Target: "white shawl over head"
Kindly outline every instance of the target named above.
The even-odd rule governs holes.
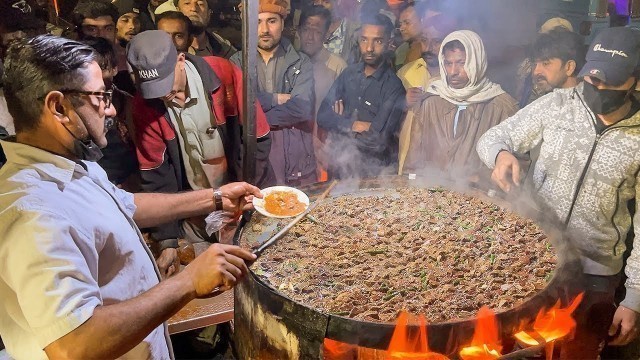
[[[468,30],[454,31],[444,39],[439,54],[439,59],[441,79],[434,81],[426,91],[435,94],[456,105],[466,105],[488,101],[506,92],[497,84],[492,82],[486,77],[487,63],[487,59],[483,43],[479,35],[474,32]],[[443,50],[446,44],[456,40],[460,41],[463,45],[466,53],[466,59],[464,68],[469,78],[469,82],[463,89],[456,89],[452,88],[448,85],[445,67]]]

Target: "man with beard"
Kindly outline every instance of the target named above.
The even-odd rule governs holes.
[[[332,161],[329,165],[329,177],[341,178],[374,176],[384,173],[396,173],[398,147],[397,134],[400,127],[404,108],[405,89],[386,58],[393,29],[393,25],[388,17],[378,14],[363,19],[360,41],[361,62],[347,67],[334,83],[322,103],[317,117],[318,126],[329,132],[326,148]]]
[[[301,51],[310,57],[313,64],[315,97],[315,107],[314,116],[317,116],[320,105],[334,82],[346,67],[346,62],[339,56],[330,52],[324,47],[323,42],[328,32],[331,19],[331,13],[325,8],[321,6],[313,6],[303,11],[300,18],[300,27],[298,31],[301,43]],[[326,167],[327,159],[323,150],[323,143],[326,136],[323,131],[318,132],[317,124],[314,128],[314,146],[316,158],[318,162],[318,172],[319,180],[323,181],[327,179]]]
[[[535,62],[536,52],[542,49],[536,49],[536,45],[532,44],[530,51],[530,56],[524,59],[518,67],[517,76],[517,86],[516,95],[519,100],[519,105],[522,108],[542,96],[551,91],[548,86],[542,83],[536,83],[533,72],[536,66]],[[548,33],[554,30],[561,30],[573,32],[572,24],[566,19],[556,17],[548,20],[539,28],[539,35]],[[585,47],[582,39],[578,40],[579,36],[575,36],[575,38],[569,38],[567,35],[564,39],[565,42],[580,41],[581,47]],[[550,45],[541,42],[540,46],[548,47]],[[571,44],[568,46],[573,49],[579,45]],[[580,49],[580,53],[584,56],[585,49]],[[543,42],[548,42],[549,38],[543,39]],[[537,85],[541,85],[540,89]],[[577,71],[581,70],[578,67]]]
[[[564,26],[559,26],[541,33],[533,44],[531,60],[532,66],[531,76],[532,86],[530,95],[525,97],[528,101],[523,107],[540,97],[556,89],[565,89],[575,87],[582,80],[577,76],[584,63],[585,49],[582,36],[568,30]],[[540,150],[538,146],[529,152],[529,156],[522,158],[522,166],[527,169],[526,186],[530,185],[532,181],[532,173],[528,170],[535,166]]]
[[[230,59],[237,51],[230,42],[214,32],[210,32],[207,28],[209,24],[212,12],[209,7],[208,0],[174,0],[174,3],[178,10],[190,18],[193,26],[192,28],[193,40],[188,52],[193,55],[204,56],[216,56]]]
[[[411,133],[411,129],[416,109],[416,105],[419,105],[425,97],[425,91],[431,82],[440,78],[440,70],[438,57],[443,39],[450,33],[454,31],[457,23],[442,13],[428,18],[428,25],[424,25],[420,38],[421,50],[421,58],[407,64],[400,69],[397,74],[401,80],[407,92],[406,99],[408,109],[402,127],[399,138],[399,162],[398,175],[402,174],[407,153],[409,148]]]
[[[258,89],[257,96],[271,128],[272,144],[269,158],[276,175],[277,184],[282,185],[298,186],[317,182],[316,163],[313,145],[314,111],[313,103],[314,96],[313,66],[307,55],[295,50],[290,41],[282,36],[287,5],[287,0],[259,0],[257,65]],[[240,67],[242,63],[242,55],[239,51],[231,60]]]
[[[76,28],[78,38],[81,40],[87,37],[102,37],[115,45],[116,33],[116,24],[119,17],[118,9],[112,4],[107,2],[96,0],[84,0],[78,2],[72,13],[72,21]]]
[[[636,29],[619,27],[602,30],[593,41],[586,56],[586,63],[578,75],[585,81],[575,87],[556,90],[535,101],[510,118],[486,132],[477,145],[478,154],[484,163],[493,170],[492,179],[504,191],[509,192],[518,187],[521,178],[520,167],[515,155],[524,153],[539,145],[541,150],[533,175],[535,193],[542,208],[564,227],[564,231],[579,251],[584,276],[576,291],[587,291],[575,314],[577,322],[575,338],[581,340],[563,345],[570,359],[598,359],[599,347],[609,338],[609,345],[625,345],[638,336],[640,309],[640,222],[640,104],[634,97],[639,74],[640,37]],[[616,308],[614,300],[616,288],[621,282],[623,270],[627,277],[623,301]],[[636,235],[631,253],[625,264],[623,258],[626,248],[625,239],[632,226]],[[631,201],[635,201],[634,216],[629,207]]]
[[[547,32],[540,34],[534,43],[532,51],[533,65],[532,77],[537,94],[540,96],[544,95],[558,88],[571,88],[576,86],[580,81],[578,74],[584,63],[585,54],[582,36],[560,27]]]
[[[474,150],[479,137],[490,128],[517,112],[517,102],[497,84],[492,82],[486,77],[487,59],[483,42],[477,34],[471,31],[465,30],[454,32],[445,37],[439,56],[441,79],[431,83],[427,90],[427,98],[421,103],[412,125],[410,144],[405,164],[406,172],[425,174],[433,171],[446,172],[453,178],[463,177],[466,181],[481,184],[489,181],[489,173]]]
[[[118,10],[119,16],[116,25],[116,41],[121,47],[125,48],[128,43],[134,36],[140,32],[141,26],[139,17],[140,15],[140,10],[133,0],[116,0],[112,2]]]

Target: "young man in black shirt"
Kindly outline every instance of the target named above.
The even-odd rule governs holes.
[[[362,60],[344,70],[332,86],[320,107],[317,118],[318,126],[328,131],[327,150],[334,162],[329,164],[329,176],[340,178],[371,176],[397,171],[398,133],[403,117],[405,91],[401,82],[390,65],[387,57],[393,26],[388,17],[380,14],[363,19],[362,29],[359,41],[359,46]]]

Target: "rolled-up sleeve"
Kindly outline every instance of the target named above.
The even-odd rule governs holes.
[[[15,319],[18,323],[25,322],[24,327],[33,329],[35,338],[42,349],[77,328],[92,316],[95,308],[102,304],[97,278],[98,267],[96,245],[88,234],[83,234],[66,219],[63,213],[59,214],[47,211],[24,210],[17,207],[6,209],[0,218],[5,227],[4,237],[0,243],[0,277],[15,295],[16,299],[20,306],[23,319]]]

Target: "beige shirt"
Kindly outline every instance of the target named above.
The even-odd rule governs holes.
[[[322,102],[328,93],[334,82],[337,78],[347,66],[346,62],[339,56],[324,48],[317,54],[311,60],[313,64],[315,93],[315,113],[316,115]]]
[[[420,87],[425,91],[429,85],[435,78],[430,75],[428,71],[427,65],[423,58],[421,58],[403,66],[397,73],[398,76],[402,82],[405,89]],[[398,175],[402,175],[405,161],[410,145],[411,131],[416,109],[411,108],[407,110],[405,120],[403,123],[399,137],[399,162]]]
[[[178,137],[181,153],[188,182],[193,190],[219,187],[226,182],[227,164],[223,145],[219,129],[211,129],[216,122],[215,116],[211,110],[208,99],[209,94],[205,93],[202,81],[194,65],[186,60],[185,67],[187,76],[188,96],[183,107],[179,107],[175,104],[169,104],[168,109],[169,116]]]
[[[0,171],[0,228],[0,333],[10,357],[17,359],[48,359],[43,348],[79,327],[92,316],[97,306],[118,304],[144,293],[159,283],[160,277],[153,258],[132,218],[136,210],[133,195],[117,188],[109,182],[105,172],[97,163],[86,161],[79,163],[31,146],[10,142],[0,142],[9,160]],[[167,359],[173,356],[166,324],[158,326],[120,359]]]

